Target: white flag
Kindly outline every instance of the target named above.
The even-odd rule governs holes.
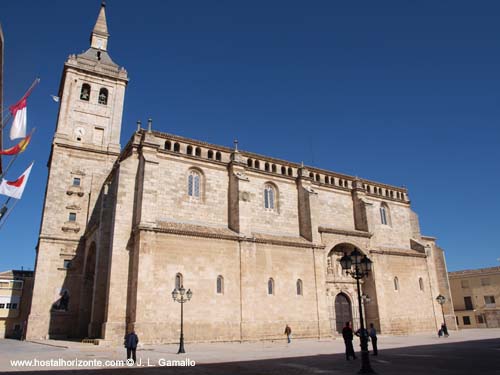
[[[28,179],[33,163],[25,170],[25,171],[17,180],[13,181],[8,181],[3,178],[0,187],[0,194],[2,194],[16,199],[20,199],[22,195]]]

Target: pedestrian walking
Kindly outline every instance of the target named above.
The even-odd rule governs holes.
[[[284,333],[287,337],[288,344],[292,343],[291,342],[291,335],[292,331],[290,326],[287,323],[285,329]]]
[[[131,358],[132,358],[133,362],[136,363],[136,353],[137,345],[139,341],[138,337],[134,331],[133,329],[132,331],[125,336],[124,345],[127,350],[127,360]]]
[[[370,328],[368,332],[370,338],[372,343],[373,353],[373,355],[377,356],[378,355],[377,340],[377,332],[375,328],[373,323],[370,323]]]
[[[446,324],[444,322],[441,326],[441,328],[442,332],[445,337],[449,337],[449,336]]]
[[[355,360],[356,358],[352,342],[354,337],[352,327],[350,320],[349,322],[346,322],[345,326],[342,331],[342,335],[344,340],[346,351],[346,360],[350,360],[351,355]]]

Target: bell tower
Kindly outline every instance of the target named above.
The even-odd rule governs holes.
[[[48,177],[37,251],[32,305],[28,325],[28,337],[35,338],[89,336],[87,326],[99,326],[103,312],[93,310],[94,299],[99,299],[105,288],[107,265],[105,236],[100,236],[94,228],[103,206],[103,185],[120,153],[120,137],[125,91],[128,81],[127,71],[112,60],[108,52],[108,42],[109,36],[106,18],[106,8],[103,2],[90,37],[90,48],[78,55],[70,55],[64,65],[59,90],[60,106],[48,166]]]

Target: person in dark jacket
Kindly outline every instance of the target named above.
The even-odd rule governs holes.
[[[292,343],[291,342],[291,332],[292,334],[291,328],[287,323],[285,329],[284,333],[287,337],[288,344]]]
[[[441,328],[442,332],[445,337],[449,337],[449,336],[446,324],[444,322],[441,326]]]
[[[133,329],[132,331],[125,336],[124,344],[126,349],[127,349],[127,360],[131,358],[132,358],[134,363],[136,362],[136,353],[137,345],[139,341],[138,337],[134,331]]]
[[[351,355],[355,360],[356,358],[352,342],[353,340],[353,332],[351,324],[351,322],[346,322],[345,326],[342,331],[342,335],[343,337],[346,349],[346,360],[350,360]]]
[[[378,355],[377,340],[377,332],[375,328],[373,323],[370,323],[370,327],[368,331],[369,336],[371,340],[373,349],[373,355]]]

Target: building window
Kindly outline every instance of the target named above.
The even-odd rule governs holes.
[[[5,304],[4,303],[0,303],[0,309],[4,309],[5,308]]]
[[[484,286],[489,286],[490,284],[490,279],[488,278],[481,278],[481,285]]]
[[[75,222],[76,220],[76,213],[69,213],[69,219],[67,219],[71,222]]]
[[[4,308],[8,309],[11,309],[11,303],[6,303],[6,307]]]
[[[83,84],[82,87],[80,97],[81,100],[89,101],[90,94],[91,90],[91,88],[89,84]]]
[[[473,310],[472,298],[469,296],[465,297],[464,298],[464,302],[466,311],[467,310]]]
[[[216,161],[221,161],[221,153],[220,152],[216,152]]]
[[[467,280],[461,280],[461,286],[463,289],[468,288],[469,288],[469,281]]]
[[[71,260],[64,260],[63,263],[63,268],[66,269],[70,269],[71,267]]]
[[[98,103],[100,104],[107,105],[108,99],[108,90],[105,88],[101,88],[99,92]]]
[[[217,285],[216,283],[217,290],[217,294],[223,294],[224,290],[224,280],[222,276],[220,274],[217,278]]]
[[[211,150],[209,150],[207,155],[208,159],[213,159],[213,151]]]
[[[199,199],[200,197],[200,183],[201,177],[199,172],[194,170],[190,170],[188,177],[188,195],[193,198]]]
[[[399,289],[399,282],[398,277],[395,277],[394,280],[394,287],[395,291],[398,291]]]
[[[423,279],[421,278],[419,278],[419,287],[421,291],[424,291],[424,286]]]
[[[480,324],[484,324],[484,319],[482,315],[478,315],[476,316],[477,320],[477,323]]]
[[[468,316],[463,316],[463,324],[465,325],[469,325],[471,324],[470,319],[470,317]]]
[[[386,203],[382,203],[380,209],[381,223],[384,225],[390,225],[389,208]]]
[[[265,209],[270,210],[275,210],[276,196],[276,190],[272,185],[268,184],[266,184],[264,188],[264,205]]]
[[[21,290],[23,286],[23,281],[19,280],[16,280],[12,281],[12,289],[19,290]]]
[[[251,168],[253,167],[253,160],[251,159],[247,159],[247,166]]]
[[[296,289],[297,295],[298,295],[302,296],[303,294],[303,284],[301,279],[298,279],[296,283]]]
[[[171,143],[170,141],[166,141],[165,144],[165,149],[170,151],[171,149]]]
[[[174,152],[180,152],[180,144],[176,142],[174,145]]]
[[[11,305],[11,309],[17,309],[18,305],[17,303],[12,303]]]
[[[175,287],[176,289],[180,289],[183,284],[183,277],[181,273],[177,273],[175,277]]]
[[[268,281],[268,295],[274,295],[274,281],[271,277]]]
[[[201,148],[197,147],[195,150],[195,156],[200,157],[201,157]]]
[[[254,164],[254,168],[259,169],[260,169],[260,162],[257,160],[255,160]]]
[[[190,145],[188,145],[186,151],[186,152],[188,155],[192,155],[193,153],[193,147]]]
[[[494,307],[495,305],[495,300],[494,296],[484,296],[484,300],[487,307]]]
[[[79,178],[75,178],[77,177],[73,178],[73,186],[80,186],[81,182],[81,179]]]

